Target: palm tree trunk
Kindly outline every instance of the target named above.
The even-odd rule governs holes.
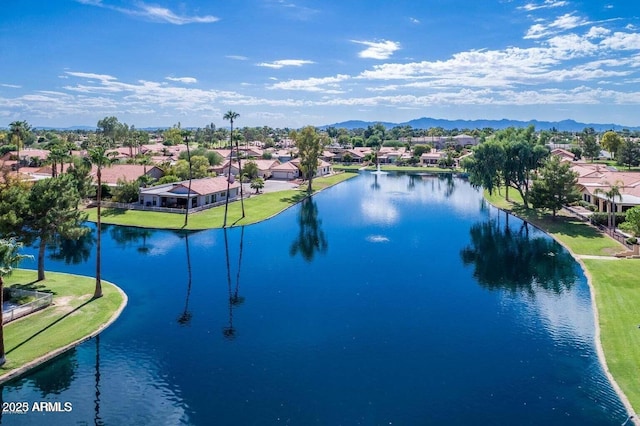
[[[45,279],[44,260],[45,257],[46,241],[45,239],[41,237],[39,245],[38,264],[38,274],[37,272],[38,281],[41,281]]]
[[[101,169],[99,165],[97,173],[98,182],[97,195],[97,230],[96,253],[96,283],[93,297],[94,299],[102,297],[101,274],[101,197],[102,193],[101,182]]]
[[[229,160],[229,169],[227,177],[227,187],[225,203],[225,210],[223,224],[223,229],[225,226],[226,228],[229,197],[230,182],[232,161],[233,155],[232,156],[233,150],[231,149],[231,152]],[[232,148],[233,148],[233,120],[230,120],[231,125],[230,142]]]
[[[186,203],[185,218],[184,223],[184,227],[186,227],[188,223],[189,205],[191,201],[190,197],[191,193],[192,177],[192,167],[190,153],[188,138],[189,137],[185,136],[185,143],[187,148],[187,152],[189,171],[189,178],[188,191]]]
[[[3,311],[4,310],[0,309],[0,366],[5,364],[6,360],[5,353],[3,327]],[[4,280],[0,275],[0,307],[3,306],[3,302],[4,302],[3,298]]]
[[[240,179],[240,194],[241,202],[242,218],[246,217],[245,216],[245,213],[243,199],[243,180],[241,163],[240,159],[238,142],[236,139],[236,154],[238,159],[238,163]]]

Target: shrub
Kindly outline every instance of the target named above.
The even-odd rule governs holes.
[[[608,221],[609,213],[605,212],[597,212],[591,215],[591,222],[594,224],[604,226],[608,226]],[[625,222],[626,214],[618,212],[614,215],[615,219],[615,225],[617,226]]]
[[[637,244],[637,238],[635,237],[630,237],[625,240],[626,244],[631,245]]]

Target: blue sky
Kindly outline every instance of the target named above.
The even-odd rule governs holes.
[[[237,126],[296,127],[329,124],[352,119],[399,122],[421,117],[460,119],[572,120],[640,126],[640,5],[634,0],[623,1],[517,0],[364,0],[237,0],[233,1],[105,0],[5,0],[0,18],[0,128],[15,120],[26,120],[34,126],[95,126],[99,119],[112,115],[135,127],[170,126],[180,122],[183,127],[227,126],[222,114],[231,109],[240,114]]]

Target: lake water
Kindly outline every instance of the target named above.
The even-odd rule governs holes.
[[[602,371],[594,347],[594,322],[588,285],[577,263],[557,244],[536,229],[485,204],[480,193],[456,177],[366,173],[327,190],[265,222],[243,228],[186,233],[106,226],[103,235],[103,278],[117,284],[129,295],[129,304],[120,318],[105,332],[30,375],[2,386],[3,402],[34,401],[71,402],[72,412],[2,415],[1,423],[11,425],[129,424],[260,425],[281,424],[304,425],[621,425],[627,414]],[[93,275],[95,249],[90,240],[48,251],[47,270]]]

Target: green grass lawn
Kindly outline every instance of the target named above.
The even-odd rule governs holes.
[[[223,205],[188,215],[188,226],[184,228],[184,214],[132,210],[110,209],[102,209],[102,223],[160,229],[180,229],[199,230],[223,227],[225,206]],[[298,189],[281,191],[254,195],[244,200],[245,218],[242,218],[241,202],[237,201],[228,204],[227,226],[241,226],[260,222],[274,216],[305,198],[307,186],[303,184]],[[341,173],[330,176],[314,179],[312,186],[314,193],[356,176],[352,173]],[[89,220],[94,222],[98,219],[96,209],[88,209]]]
[[[553,235],[557,239],[568,247],[574,253],[578,255],[612,255],[625,249],[621,244],[598,231],[598,229],[564,212],[558,212],[556,219],[549,214],[533,209],[524,209],[522,199],[517,191],[509,189],[509,202],[505,198],[505,192],[502,188],[490,195],[486,190],[484,195],[489,202],[497,207],[511,212]]]
[[[640,308],[640,284],[638,278],[638,272],[640,268],[640,260],[634,259],[625,259],[616,261],[584,259],[584,263],[591,276],[599,315],[600,339],[605,355],[608,368],[636,411],[640,411]]]
[[[0,369],[0,377],[22,367],[26,364],[87,336],[98,330],[107,323],[126,301],[125,297],[114,285],[103,281],[103,297],[93,300],[92,297],[95,285],[95,278],[60,273],[46,272],[47,280],[36,282],[37,272],[29,270],[15,270],[13,274],[5,279],[5,286],[18,284],[41,291],[52,292],[54,295],[53,304],[45,309],[9,323],[4,328],[4,335],[6,362]]]
[[[594,298],[599,314],[600,339],[609,370],[635,410],[640,412],[640,281],[637,276],[640,269],[640,260],[636,259],[609,260],[605,259],[581,259],[584,265],[594,291]],[[623,246],[588,224],[562,213],[553,219],[550,214],[543,214],[534,210],[527,210],[522,207],[522,200],[514,190],[510,190],[509,195],[511,202],[505,201],[503,189],[490,195],[485,190],[485,195],[488,201],[500,208],[510,211],[541,228],[561,242],[576,255],[589,255],[608,256],[624,250]]]

